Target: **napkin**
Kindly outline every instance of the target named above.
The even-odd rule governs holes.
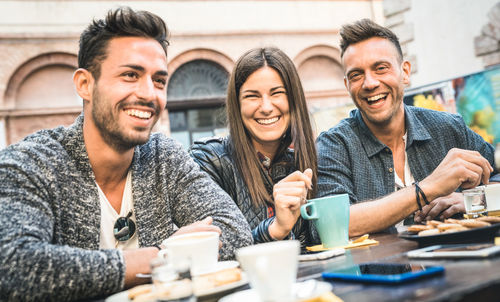
[[[323,251],[328,250],[334,248],[339,248],[349,249],[364,246],[377,245],[379,242],[373,239],[368,239],[368,235],[364,235],[354,240],[350,240],[348,244],[344,246],[335,247],[329,248],[324,248],[322,244],[309,247],[305,248],[309,251]]]
[[[342,302],[344,301],[331,292],[327,292],[317,297],[310,299],[302,300],[299,302]]]

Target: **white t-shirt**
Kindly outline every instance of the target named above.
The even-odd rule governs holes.
[[[137,228],[132,238],[126,241],[119,241],[115,239],[113,231],[114,225],[116,221],[119,217],[126,217],[129,211],[133,210],[133,203],[131,179],[131,173],[129,170],[127,177],[122,199],[121,209],[119,215],[111,205],[103,192],[97,183],[96,184],[98,188],[99,194],[101,213],[100,242],[100,249],[112,249],[116,248],[121,249],[132,249],[140,247],[138,243]],[[131,218],[136,223],[135,211],[130,218]]]
[[[396,169],[394,169],[395,181],[395,191],[405,187],[410,186],[414,183],[414,179],[411,173],[408,161],[406,149],[407,133],[404,134],[403,139],[405,146],[405,156],[404,173],[404,177],[405,181],[403,183],[403,181],[398,175],[396,171]],[[401,232],[406,230],[406,228],[403,224],[404,220],[401,221],[395,225],[398,232]]]

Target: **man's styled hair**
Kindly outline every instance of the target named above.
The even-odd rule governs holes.
[[[369,19],[364,18],[351,24],[343,25],[340,30],[340,34],[341,38],[340,43],[341,53],[341,57],[343,57],[345,50],[351,45],[374,37],[378,37],[386,39],[393,43],[396,48],[399,55],[400,62],[403,60],[403,55],[399,41],[398,37],[390,30],[388,28],[381,26],[374,22]]]
[[[254,206],[263,205],[267,202],[272,203],[272,199],[267,190],[263,178],[270,176],[261,172],[261,165],[256,151],[252,143],[251,137],[243,122],[241,114],[240,91],[242,86],[251,74],[263,67],[268,66],[277,72],[283,82],[288,100],[290,116],[290,124],[275,155],[275,159],[285,152],[289,146],[293,143],[295,168],[302,171],[310,167],[313,171],[313,190],[309,191],[308,198],[313,198],[316,190],[317,168],[317,159],[314,138],[305,97],[300,79],[296,69],[290,58],[282,51],[276,48],[268,47],[252,49],[241,56],[235,64],[228,83],[226,107],[231,141],[232,157],[235,161],[236,166],[247,186]]]
[[[97,80],[100,75],[100,66],[102,61],[106,59],[107,55],[106,51],[109,41],[114,38],[121,37],[142,37],[154,39],[160,43],[166,54],[169,43],[169,31],[164,21],[158,16],[146,11],[135,11],[128,7],[121,7],[117,9],[109,11],[105,19],[95,20],[84,30],[80,37],[78,59],[78,67],[83,68],[91,72],[92,76]]]

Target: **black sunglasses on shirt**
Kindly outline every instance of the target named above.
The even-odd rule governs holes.
[[[125,216],[127,217],[120,217],[116,220],[113,231],[115,239],[119,241],[126,241],[130,239],[134,234],[136,229],[136,226],[134,222],[130,217],[131,217],[133,213],[132,210]]]

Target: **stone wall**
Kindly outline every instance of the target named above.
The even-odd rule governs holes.
[[[390,28],[399,36],[405,58],[412,63],[411,88],[418,87],[481,71],[486,67],[499,62],[498,41],[494,38],[500,17],[498,10],[498,0],[483,0],[479,1],[461,0],[384,0],[385,25]]]
[[[498,64],[500,64],[500,1],[488,12],[488,18],[487,22],[483,26],[480,35],[476,37],[474,41],[475,51],[476,55],[482,58],[485,66],[486,67]]]
[[[398,37],[403,53],[405,59],[411,62],[412,66],[412,73],[418,72],[418,61],[417,57],[414,53],[410,53],[407,45],[414,40],[414,24],[405,17],[405,12],[411,10],[412,4],[411,0],[385,0],[384,4],[385,26],[391,29]]]

